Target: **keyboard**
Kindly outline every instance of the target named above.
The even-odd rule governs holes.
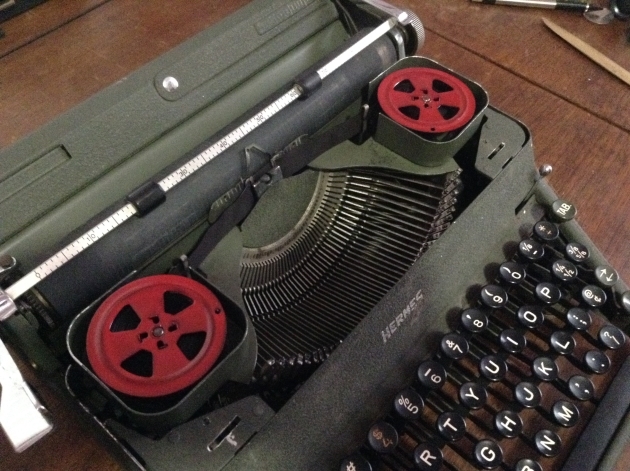
[[[627,407],[630,398],[626,387],[630,366],[627,360],[630,346],[626,335],[609,320],[619,318],[628,301],[626,292],[619,306],[607,300],[616,296],[610,289],[618,280],[617,271],[605,264],[590,268],[585,264],[591,256],[587,246],[561,235],[558,224],[575,216],[575,206],[558,199],[551,206],[546,217],[536,222],[524,237],[510,245],[511,258],[487,266],[486,271],[493,276],[485,286],[472,285],[466,294],[470,301],[469,306],[452,316],[452,330],[441,337],[435,354],[418,365],[414,380],[393,397],[388,415],[375,419],[360,450],[342,461],[340,471],[419,469],[425,471],[448,469],[505,469],[524,471],[594,469],[604,448],[595,449],[591,443],[610,441]],[[584,443],[591,445],[584,454]]]

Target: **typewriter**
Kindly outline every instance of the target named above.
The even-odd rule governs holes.
[[[611,469],[628,440],[629,368],[625,317],[630,311],[630,291],[575,221],[576,207],[556,195],[544,179],[551,169],[535,167],[530,133],[524,125],[492,107],[482,86],[426,57],[412,55],[424,43],[423,27],[416,15],[379,1],[257,0],[0,153],[0,263],[0,332],[4,341],[35,365],[46,380],[59,384],[131,470],[438,470],[491,469],[530,471]],[[17,452],[50,434],[53,421],[21,375],[3,342],[0,346],[0,423]]]

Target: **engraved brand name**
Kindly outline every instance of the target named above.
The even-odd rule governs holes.
[[[390,339],[395,332],[399,329],[402,324],[410,318],[418,316],[419,308],[422,304],[424,298],[421,290],[419,290],[411,299],[402,311],[396,315],[396,316],[386,327],[381,333],[384,344]]]

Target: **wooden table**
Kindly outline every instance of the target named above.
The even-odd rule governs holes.
[[[427,29],[426,45],[419,52],[482,84],[489,93],[491,104],[525,123],[533,132],[537,164],[549,163],[555,168],[549,179],[559,194],[577,205],[579,222],[627,282],[630,276],[630,88],[564,43],[542,25],[543,15],[582,38],[625,68],[630,70],[630,46],[624,40],[625,24],[617,21],[603,27],[588,22],[579,15],[555,11],[476,4],[465,0],[392,0],[396,4],[415,10]],[[52,0],[0,26],[6,36],[0,40],[0,146],[7,146],[73,106],[247,3],[243,0],[216,2],[200,0],[172,0],[168,2],[149,2],[138,0]],[[117,470],[122,469],[99,442],[96,434],[78,420],[75,414],[29,372],[27,377],[40,389],[58,427],[53,434],[19,456],[12,453],[5,439],[0,437],[0,470]]]

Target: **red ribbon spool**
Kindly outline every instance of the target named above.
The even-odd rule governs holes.
[[[460,80],[452,75],[437,69],[417,67],[401,69],[393,72],[384,78],[379,85],[377,95],[379,103],[385,114],[399,124],[413,130],[428,133],[442,133],[456,130],[466,125],[473,117],[475,110],[475,99],[471,90]]]
[[[174,275],[157,275],[136,280],[122,287],[105,300],[95,313],[89,325],[86,343],[89,362],[96,375],[111,388],[122,393],[138,397],[158,397],[174,393],[192,385],[208,373],[218,358],[224,346],[227,330],[225,313],[218,299],[208,288],[191,279]]]

